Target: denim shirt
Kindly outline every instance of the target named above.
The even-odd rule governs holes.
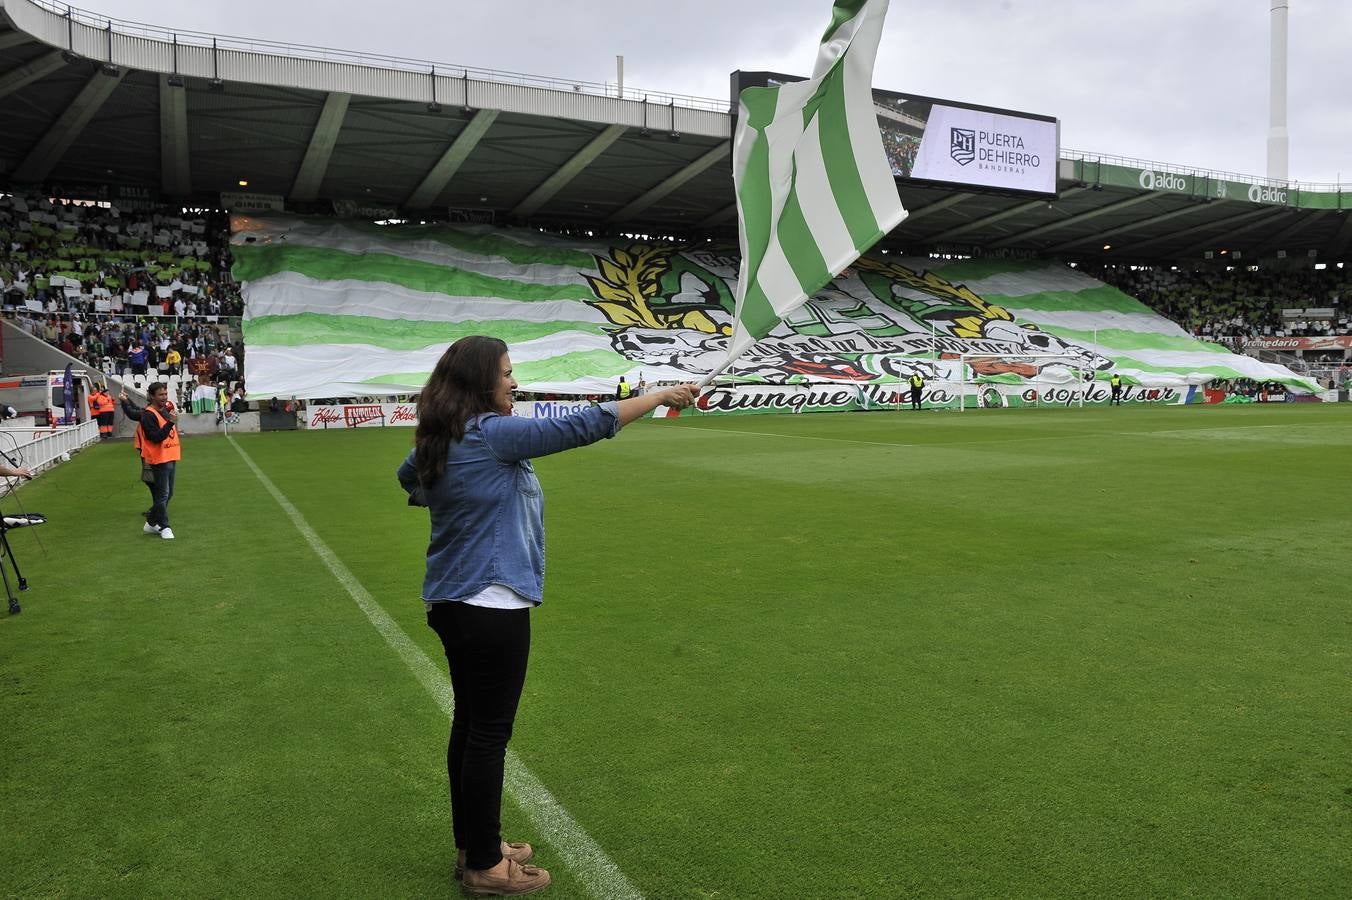
[[[502,584],[537,604],[542,601],[544,570],[543,496],[530,459],[582,446],[613,436],[619,429],[617,404],[608,402],[562,418],[530,418],[485,414],[469,419],[463,440],[450,444],[446,472],[429,487],[420,486],[412,451],[399,468],[396,476],[413,504],[429,506],[431,531],[422,596],[426,602],[470,597],[491,584]]]

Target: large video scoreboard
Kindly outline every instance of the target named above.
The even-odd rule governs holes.
[[[1059,151],[1059,121],[1053,117],[887,91],[874,90],[874,105],[883,142],[895,178],[912,182],[1040,196],[1055,196]],[[732,102],[735,111],[741,90],[747,87],[770,87],[805,80],[800,77],[780,73],[736,71],[732,75]]]

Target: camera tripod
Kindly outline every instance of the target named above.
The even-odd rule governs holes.
[[[9,574],[4,565],[6,558],[13,570],[19,592],[28,590],[28,581],[22,574],[15,555],[8,540],[8,531],[18,528],[46,523],[46,517],[40,514],[25,513],[18,515],[0,515],[0,577],[3,581],[8,601],[10,614],[21,613],[21,607],[14,593]]]

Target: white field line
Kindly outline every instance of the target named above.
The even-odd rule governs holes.
[[[505,787],[547,842],[557,850],[561,859],[573,870],[591,896],[605,900],[642,900],[642,896],[601,848],[509,748],[506,755]],[[453,694],[448,674],[430,660],[359,582],[311,527],[300,512],[275,485],[231,436],[227,438],[262,484],[278,503],[310,546],[365,614],[370,622],[407,666],[449,719],[453,711]]]

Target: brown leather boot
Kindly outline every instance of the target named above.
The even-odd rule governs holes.
[[[521,842],[508,842],[502,841],[500,851],[502,856],[523,864],[533,858],[533,848],[529,843]],[[465,850],[461,849],[457,851],[457,861],[455,867],[454,876],[457,881],[463,879],[465,869],[466,855]]]
[[[505,857],[507,865],[505,874],[493,874],[491,870],[466,869],[462,883],[465,892],[472,896],[517,896],[532,893],[543,889],[550,884],[551,879],[548,871],[529,865],[523,865]]]

